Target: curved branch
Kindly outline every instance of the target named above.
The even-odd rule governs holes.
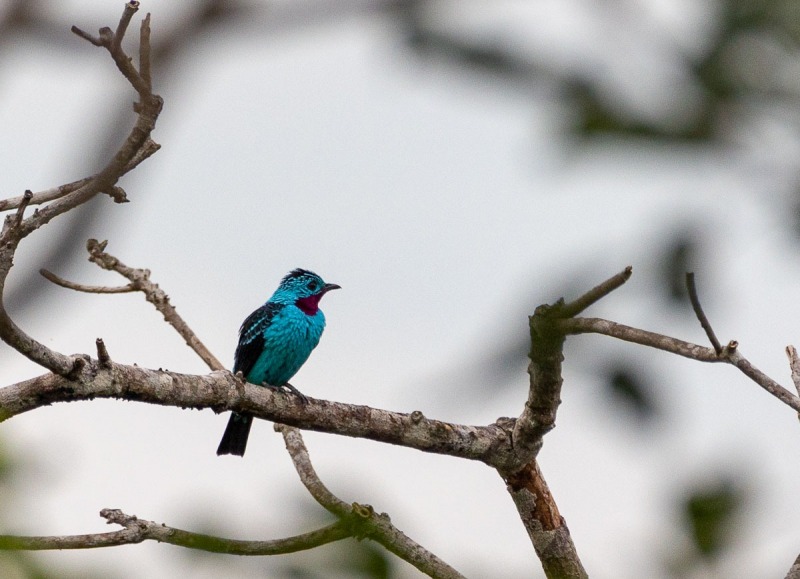
[[[281,424],[276,424],[274,429],[283,435],[287,450],[303,483],[318,503],[352,527],[354,536],[361,538],[365,537],[374,540],[396,555],[414,566],[422,572],[432,577],[444,579],[464,578],[461,574],[435,555],[408,537],[391,523],[389,516],[384,513],[379,514],[375,512],[372,506],[355,503],[349,505],[331,493],[318,477],[312,465],[300,431],[294,428]]]
[[[117,286],[113,287],[105,286],[95,286],[82,284],[66,280],[45,269],[40,269],[40,274],[49,281],[59,286],[64,288],[86,293],[108,294],[123,293],[130,293],[138,290],[133,284],[128,284],[124,286]]]
[[[105,533],[59,536],[26,536],[0,535],[0,550],[44,550],[89,549],[141,543],[146,540],[150,540],[203,551],[236,555],[260,556],[286,554],[311,549],[350,537],[352,532],[342,523],[338,522],[311,532],[286,538],[266,541],[253,541],[229,539],[187,531],[127,515],[116,509],[103,509],[100,514],[109,524],[119,524],[125,528],[118,531]]]
[[[301,433],[298,429],[282,424],[276,423],[273,428],[283,436],[287,451],[292,459],[296,470],[303,484],[315,500],[328,511],[340,518],[351,514],[352,507],[334,495],[319,478],[312,464]]]

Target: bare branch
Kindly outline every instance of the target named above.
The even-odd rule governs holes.
[[[125,286],[117,286],[113,287],[103,286],[94,286],[81,284],[74,282],[68,281],[45,269],[40,269],[40,274],[51,282],[64,288],[87,293],[111,294],[116,293],[130,293],[138,290],[132,283]]]
[[[704,362],[725,362],[723,358],[719,357],[712,348],[702,346],[660,334],[628,326],[599,318],[571,318],[557,322],[561,329],[568,334],[597,333],[658,349],[691,359]]]
[[[794,346],[790,345],[786,349],[787,356],[789,359],[792,379],[799,396],[800,394],[800,358],[797,351]]]
[[[107,369],[111,368],[111,359],[106,346],[104,342],[101,338],[96,338],[96,346],[98,357],[98,362],[101,367]]]
[[[399,557],[413,565],[423,573],[436,578],[464,578],[461,574],[436,556],[398,530],[391,522],[389,516],[384,513],[377,514],[371,506],[354,503],[350,505],[339,499],[328,490],[318,477],[312,465],[300,431],[294,428],[281,424],[275,424],[275,429],[283,435],[287,450],[303,483],[315,499],[325,508],[351,525],[354,536],[361,538],[365,537],[374,540]]]
[[[108,48],[117,65],[125,69],[123,73],[140,95],[137,122],[127,138],[110,163],[96,176],[73,191],[53,201],[26,219],[22,219],[22,210],[32,200],[32,196],[24,196],[18,207],[19,220],[6,219],[0,235],[0,297],[4,292],[6,279],[12,266],[15,252],[21,240],[56,217],[89,200],[101,191],[111,191],[128,166],[137,159],[147,154],[142,149],[152,149],[150,136],[162,107],[162,99],[144,87],[133,66],[121,50],[112,50],[109,43]],[[0,338],[31,360],[60,375],[72,375],[80,364],[78,358],[65,356],[46,347],[23,332],[11,319],[0,301]],[[110,33],[105,28],[101,33],[101,45],[107,38]],[[96,44],[91,36],[80,32],[75,32]],[[133,8],[129,3],[125,11]],[[124,58],[127,66],[119,61]]]
[[[121,50],[121,42],[127,30],[129,24],[134,14],[138,11],[139,5],[139,1],[132,0],[127,3],[119,22],[113,37],[112,44],[110,48],[112,50]]]
[[[717,337],[714,332],[712,327],[703,310],[698,297],[693,271],[686,274],[686,283],[688,292],[692,306],[696,315],[707,335],[717,355],[721,354],[723,349]]]
[[[346,436],[369,439],[438,454],[444,454],[483,462],[494,467],[503,466],[516,461],[511,441],[513,422],[476,426],[454,424],[426,418],[419,412],[408,414],[309,398],[308,404],[302,404],[293,397],[269,389],[243,382],[227,371],[214,372],[208,375],[190,375],[125,365],[110,361],[108,369],[87,357],[79,374],[71,379],[52,374],[47,374],[0,389],[0,422],[22,413],[55,403],[108,398],[127,400],[181,408],[210,409],[219,412],[233,410],[263,419],[311,430]]]
[[[785,577],[785,579],[800,579],[800,555],[798,555],[789,571]]]
[[[741,354],[738,348],[736,342],[731,342],[723,351],[723,355],[727,354],[727,360],[769,393],[796,411],[800,412],[800,398],[786,389],[753,365]]]
[[[34,205],[42,204],[62,197],[74,191],[87,184],[93,178],[89,177],[74,182],[33,194],[29,204]],[[18,208],[23,202],[26,196],[13,197],[0,200],[0,211],[3,211]]]
[[[139,65],[140,74],[145,85],[148,91],[152,90],[151,67],[150,17],[150,13],[148,13],[142,23],[140,30],[140,42]]]
[[[531,341],[530,360],[528,371],[530,377],[528,399],[521,415],[514,425],[513,438],[516,451],[517,468],[522,468],[533,460],[541,448],[543,436],[555,426],[557,409],[561,401],[563,345],[567,332],[557,324],[563,319],[567,319],[584,310],[625,283],[633,273],[631,266],[598,285],[571,302],[565,303],[563,299],[558,300],[554,305],[540,305],[529,319]]]
[[[95,37],[89,33],[86,32],[74,25],[71,27],[71,31],[78,36],[86,40],[95,46],[100,47],[104,46],[100,38]]]
[[[268,541],[252,541],[228,539],[187,531],[127,515],[116,509],[103,509],[100,514],[110,524],[117,524],[123,526],[123,530],[106,533],[60,536],[24,536],[0,535],[0,550],[41,550],[88,549],[140,543],[146,540],[150,540],[198,550],[219,553],[254,556],[276,555],[308,550],[329,543],[350,537],[350,532],[344,524],[339,522],[309,533],[286,538]]]
[[[99,173],[73,182],[35,193],[28,204],[33,205],[40,205],[63,197],[85,186],[94,180],[98,179]],[[160,149],[160,145],[148,139],[123,170],[122,175],[126,174],[134,169],[142,162]],[[106,191],[100,190],[100,193],[106,193],[117,203],[128,202],[127,197],[123,189],[117,186],[112,186]],[[24,200],[24,196],[14,197],[0,200],[0,211],[17,208]]]
[[[30,203],[33,196],[33,192],[27,189],[22,197],[22,201],[19,205],[16,215],[15,222],[15,227],[18,228],[20,227],[24,214],[25,210]]]
[[[622,286],[631,277],[633,270],[632,266],[627,266],[623,271],[613,276],[590,290],[572,302],[566,303],[561,306],[560,313],[561,317],[574,317],[616,289]]]
[[[149,280],[150,270],[132,268],[127,266],[118,259],[104,251],[107,245],[107,241],[99,242],[91,238],[87,243],[87,249],[90,255],[89,259],[102,268],[110,271],[114,271],[129,279],[131,283],[126,287],[130,287],[135,291],[143,292],[147,300],[154,305],[168,323],[183,337],[186,342],[204,361],[213,370],[226,370],[223,365],[206,347],[177,312],[170,302],[167,294],[155,283]]]
[[[588,577],[578,555],[565,521],[561,515],[537,463],[534,461],[510,475],[499,472],[506,482],[508,491],[514,502],[547,577],[553,579],[584,579]]]
[[[296,470],[303,484],[315,500],[328,511],[339,517],[350,515],[352,507],[334,495],[319,478],[312,464],[301,433],[295,428],[282,424],[276,423],[273,428],[283,436],[287,451],[292,459]]]
[[[701,346],[663,335],[634,328],[606,320],[594,318],[574,318],[559,321],[560,327],[569,334],[597,333],[669,352],[701,362],[724,363],[732,364],[768,392],[795,410],[800,412],[800,398],[779,384],[750,363],[739,351],[737,342],[732,341],[724,347],[719,356],[713,349]]]

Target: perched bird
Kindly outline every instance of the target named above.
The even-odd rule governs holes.
[[[315,273],[302,269],[295,269],[285,276],[277,289],[267,302],[247,317],[240,328],[238,345],[235,352],[233,373],[241,372],[247,381],[254,384],[281,390],[286,389],[305,400],[304,396],[288,382],[305,362],[318,343],[325,326],[325,316],[318,306],[321,299],[329,290],[340,289],[339,285],[326,283]],[[253,419],[250,415],[233,412],[230,418],[217,451],[217,455],[228,454],[243,456]]]

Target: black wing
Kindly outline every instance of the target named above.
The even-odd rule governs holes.
[[[242,372],[245,377],[249,374],[263,350],[265,341],[263,333],[271,323],[276,314],[285,306],[277,303],[267,302],[248,316],[241,326],[239,333],[239,341],[235,352],[233,373]]]

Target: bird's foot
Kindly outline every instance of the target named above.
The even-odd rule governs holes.
[[[289,383],[284,384],[284,388],[293,394],[298,397],[298,398],[302,404],[308,404],[308,398],[302,393],[292,385]]]
[[[275,386],[267,384],[263,384],[267,387],[274,390],[285,393],[290,393],[297,396],[298,400],[303,404],[308,404],[308,398],[302,393],[292,385],[289,382],[281,386]]]

